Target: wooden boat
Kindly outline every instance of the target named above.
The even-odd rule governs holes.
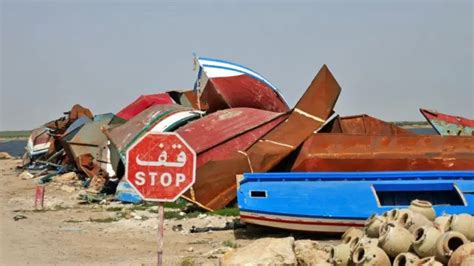
[[[474,120],[458,116],[455,116],[441,113],[421,108],[420,107],[420,111],[425,118],[440,135],[466,135],[470,136],[474,135]]]
[[[198,69],[198,76],[195,85],[195,89],[199,91],[201,96],[201,101],[208,106],[208,112],[212,112],[223,109],[241,107],[247,107],[276,112],[285,112],[289,110],[287,103],[279,92],[277,88],[261,75],[250,69],[241,65],[218,59],[203,57],[197,57],[195,60],[195,65]]]
[[[406,208],[414,198],[431,201],[437,215],[466,213],[474,214],[474,171],[405,171],[403,172],[319,172],[297,173],[264,173],[244,174],[238,185],[237,196],[241,220],[247,223],[285,229],[314,232],[321,232],[342,233],[350,227],[363,227],[366,219],[374,213],[379,214],[394,208]]]

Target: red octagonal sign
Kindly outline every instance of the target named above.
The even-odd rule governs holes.
[[[144,200],[151,201],[174,201],[187,190],[191,187],[195,180],[196,158],[195,153],[189,145],[176,133],[165,133],[149,132],[133,144],[126,152],[127,163],[125,176],[130,184]]]

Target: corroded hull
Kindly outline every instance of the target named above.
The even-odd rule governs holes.
[[[339,134],[324,134],[318,133],[311,136],[304,144],[293,166],[292,171],[375,171],[440,170],[474,170],[474,137],[440,136],[423,135],[375,136]]]
[[[323,66],[293,110],[289,112],[289,116],[277,125],[247,149],[234,152],[226,159],[214,159],[207,162],[197,169],[197,176],[196,181],[191,190],[186,195],[187,199],[206,209],[218,209],[224,207],[236,198],[236,176],[245,172],[263,172],[271,170],[293,151],[309,136],[316,130],[318,130],[332,113],[333,109],[341,90],[339,86],[327,67]]]
[[[445,114],[432,111],[424,109],[420,109],[420,111],[426,119],[440,135],[461,135],[459,136],[465,135],[470,136],[474,135],[474,120],[469,119],[462,117]]]

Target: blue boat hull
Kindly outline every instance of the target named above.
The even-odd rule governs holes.
[[[349,227],[363,227],[365,220],[373,213],[381,214],[390,209],[407,207],[413,199],[419,199],[428,200],[432,202],[437,215],[465,213],[474,214],[474,171],[408,171],[406,172],[361,172],[277,173],[245,174],[240,182],[237,195],[242,220],[249,223],[294,230],[329,232],[343,232]]]

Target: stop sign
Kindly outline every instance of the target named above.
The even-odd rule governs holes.
[[[144,200],[151,201],[175,201],[182,194],[191,187],[195,180],[196,158],[195,153],[189,145],[176,133],[149,132],[138,140],[127,150],[126,157],[127,162],[125,176],[130,184]]]

